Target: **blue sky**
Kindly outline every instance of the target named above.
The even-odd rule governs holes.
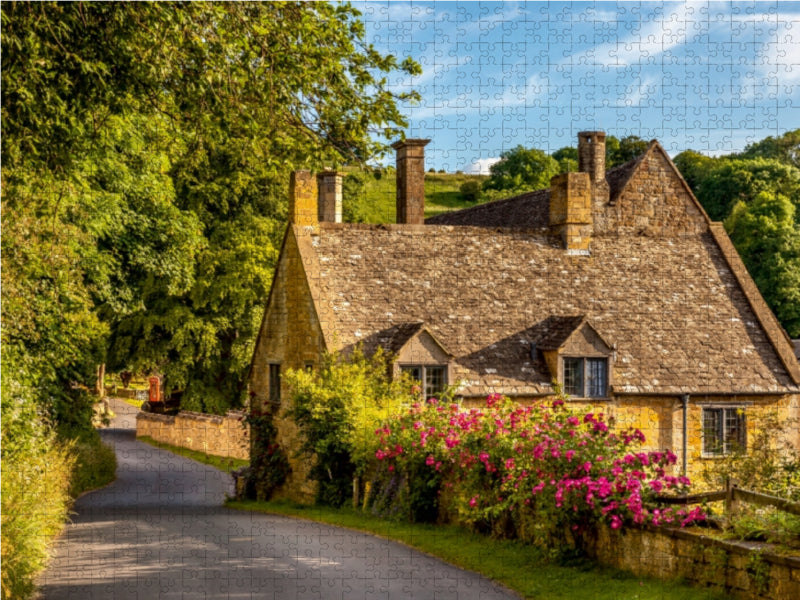
[[[355,2],[354,6],[362,12],[369,42],[381,51],[417,59],[424,71],[420,77],[393,77],[390,81],[393,90],[416,89],[423,95],[420,105],[402,107],[409,120],[408,136],[433,139],[426,153],[426,166],[449,171],[484,169],[504,151],[519,145],[551,151],[576,143],[579,130],[601,130],[615,136],[637,135],[646,140],[657,138],[672,156],[688,148],[715,155],[742,150],[748,143],[800,127],[800,2],[407,2]]]

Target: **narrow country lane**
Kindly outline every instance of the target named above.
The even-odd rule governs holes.
[[[135,599],[338,599],[387,598],[475,599],[514,598],[518,597],[474,573],[464,571],[406,547],[366,534],[306,521],[229,510],[222,506],[226,493],[232,493],[232,481],[226,473],[135,441],[135,409],[121,400],[112,400],[112,409],[117,415],[110,428],[101,432],[105,441],[114,446],[118,460],[118,479],[112,484],[78,499],[73,518],[58,541],[52,563],[39,581],[44,600]]]

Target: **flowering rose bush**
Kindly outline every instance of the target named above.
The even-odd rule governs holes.
[[[448,497],[449,509],[455,510],[460,520],[505,535],[546,543],[563,531],[578,531],[600,521],[617,530],[627,523],[678,524],[682,526],[705,517],[700,509],[647,508],[654,495],[670,490],[685,491],[689,485],[688,479],[667,474],[677,457],[671,452],[641,452],[644,435],[638,430],[611,431],[602,413],[581,413],[567,408],[560,397],[548,404],[522,406],[498,395],[490,396],[483,408],[463,409],[455,404],[426,403],[416,404],[375,431],[380,443],[375,458],[384,466],[376,491],[386,490],[385,482],[405,482],[394,498],[407,503],[413,514],[415,497],[418,501],[421,491],[436,492],[438,502]]]

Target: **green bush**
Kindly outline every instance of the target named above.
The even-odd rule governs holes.
[[[478,200],[482,187],[481,181],[475,180],[468,180],[460,186],[459,190],[463,198],[467,201],[474,202]]]
[[[359,348],[346,360],[336,354],[326,356],[319,371],[287,370],[286,380],[291,390],[293,409],[288,413],[296,422],[303,438],[302,452],[313,461],[311,476],[318,484],[317,502],[333,506],[342,506],[352,495],[353,477],[363,477],[375,454],[379,441],[374,432],[378,425],[411,401],[411,381],[405,377],[393,381],[389,376],[389,363],[385,354],[380,350],[368,359]]]
[[[760,415],[748,415],[748,429],[754,433],[748,435],[747,448],[736,448],[728,454],[712,461],[702,461],[703,469],[698,477],[705,488],[713,490],[725,489],[728,481],[732,481],[739,487],[796,501],[800,500],[800,452],[791,444],[792,434],[798,426],[796,419],[782,419],[776,411],[768,411]]]
[[[34,577],[46,566],[50,541],[58,534],[66,518],[70,504],[69,487],[73,461],[71,444],[60,443],[36,409],[34,388],[20,382],[20,378],[7,376],[11,371],[4,368],[2,380],[2,476],[0,480],[2,523],[2,599],[22,599],[31,597],[35,590]]]
[[[34,577],[46,567],[50,542],[60,531],[66,519],[71,500],[68,493],[72,461],[69,446],[56,443],[54,437],[43,437],[38,451],[28,455],[14,454],[3,456],[2,493],[2,599],[21,599],[31,597],[35,590]]]
[[[268,500],[279,486],[283,484],[290,471],[290,466],[285,453],[276,440],[277,430],[273,422],[273,412],[252,409],[246,421],[250,428],[252,448],[250,465],[239,472],[239,476],[243,476],[245,480],[245,488],[243,493],[246,498],[261,500]]]

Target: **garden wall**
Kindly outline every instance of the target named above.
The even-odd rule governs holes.
[[[651,527],[646,529],[627,529],[620,532],[605,528],[598,532],[596,539],[588,540],[588,553],[600,563],[640,575],[667,579],[683,578],[695,586],[716,588],[736,598],[782,600],[794,600],[800,597],[800,557],[769,554],[768,545],[763,543],[723,541],[677,529]]]
[[[219,456],[250,460],[250,447],[249,428],[243,421],[245,414],[234,410],[223,416],[183,411],[175,415],[166,415],[142,412],[137,413],[137,437],[148,436],[159,442]]]

